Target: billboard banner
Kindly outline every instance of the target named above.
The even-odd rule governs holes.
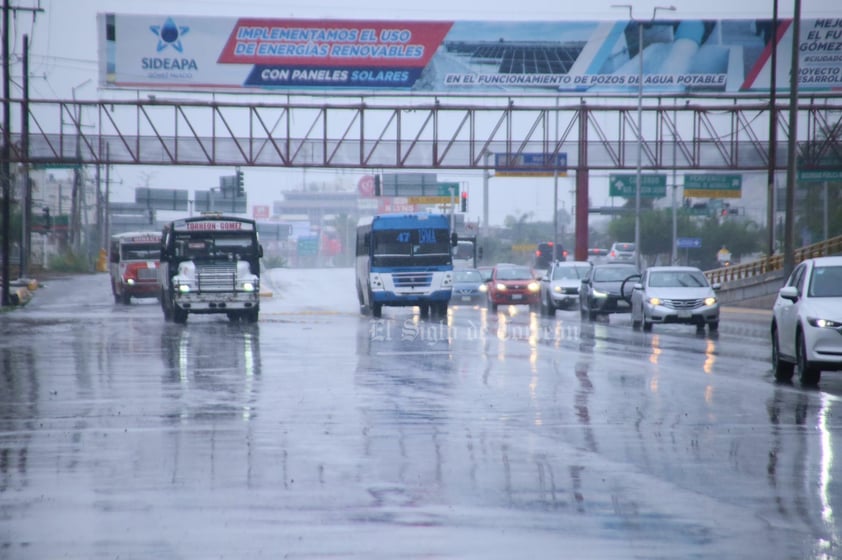
[[[687,93],[761,93],[770,90],[773,48],[777,53],[776,87],[788,90],[791,62],[792,20],[779,20],[776,34],[771,20],[661,20],[650,22],[613,21],[527,22],[336,20],[233,18],[196,16],[98,14],[100,83],[103,87],[208,91],[359,92],[454,94],[496,93],[501,94],[636,94],[641,86],[646,94]],[[806,92],[842,91],[842,19],[802,20],[799,41],[799,87]]]

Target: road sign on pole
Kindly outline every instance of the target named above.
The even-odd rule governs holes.
[[[567,176],[567,153],[503,153],[495,154],[495,176],[510,176],[515,177],[530,176],[553,177],[556,173],[560,176]]]
[[[636,194],[637,174],[610,174],[609,179],[609,196],[615,196],[627,198],[635,198]],[[667,178],[666,174],[646,174],[641,176],[641,185],[640,196],[643,198],[661,198],[666,196],[666,188]]]
[[[676,244],[678,248],[683,248],[687,249],[692,248],[697,249],[702,247],[702,242],[701,238],[695,238],[677,237],[676,240]]]
[[[684,179],[684,197],[689,198],[741,198],[741,192],[742,176],[733,174],[685,174]]]

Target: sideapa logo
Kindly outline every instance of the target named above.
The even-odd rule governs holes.
[[[160,52],[170,46],[179,52],[183,52],[183,46],[181,42],[181,37],[189,33],[190,28],[186,26],[177,26],[173,19],[169,16],[162,26],[156,25],[150,26],[150,31],[158,37],[157,51]]]
[[[198,64],[194,58],[162,57],[144,57],[141,61],[142,70],[152,71],[149,76],[157,79],[172,80],[181,80],[194,78],[192,72],[198,71]],[[163,25],[153,25],[148,28],[158,39],[156,51],[160,53],[170,47],[178,53],[184,53],[184,46],[181,38],[190,32],[190,27],[177,25],[172,17],[167,17]]]

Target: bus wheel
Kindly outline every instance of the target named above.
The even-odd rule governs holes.
[[[372,302],[371,306],[372,316],[375,318],[380,318],[382,315],[382,304],[378,303],[374,303]]]
[[[176,306],[172,309],[173,317],[173,321],[178,324],[184,324],[187,322],[188,312]]]
[[[173,317],[172,310],[165,295],[162,293],[160,298],[162,310],[164,315],[165,321],[168,322],[172,321]]]
[[[419,304],[419,313],[420,317],[425,318],[429,316],[430,309],[430,305],[429,304],[425,304],[421,303],[423,304]]]
[[[247,311],[246,310],[245,318],[248,323],[257,323],[259,316],[259,308],[253,308]]]

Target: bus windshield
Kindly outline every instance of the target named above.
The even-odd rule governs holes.
[[[181,235],[177,234],[175,240],[175,253],[177,257],[191,260],[204,259],[215,259],[242,260],[255,258],[257,254],[256,244],[252,235],[237,234],[233,235],[221,235],[193,234]]]
[[[377,230],[372,232],[372,266],[389,267],[426,265],[431,266],[447,265],[451,263],[451,258],[449,233],[448,229],[420,228],[419,229]]]
[[[121,254],[121,259],[125,261],[130,260],[158,260],[160,256],[161,247],[159,243],[136,243],[134,244],[123,244],[120,250]]]

